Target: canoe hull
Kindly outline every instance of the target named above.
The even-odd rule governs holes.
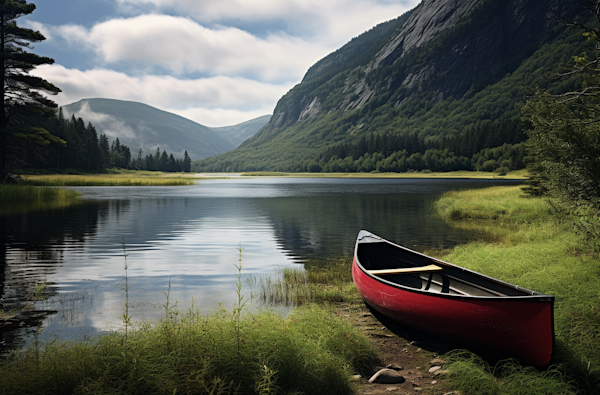
[[[360,262],[355,252],[352,268],[353,280],[359,292],[367,304],[384,315],[404,324],[474,348],[503,357],[511,357],[536,366],[545,366],[550,362],[554,347],[553,308],[554,297],[550,296],[542,297],[478,297],[442,294],[413,289],[387,281],[381,276],[370,275]]]

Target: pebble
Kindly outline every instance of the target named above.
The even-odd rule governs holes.
[[[440,366],[435,366],[431,367],[429,370],[428,369],[429,373],[433,373],[443,368]]]
[[[405,382],[405,378],[401,374],[395,370],[385,368],[380,370],[371,377],[368,382],[370,383],[389,384],[396,384]]]

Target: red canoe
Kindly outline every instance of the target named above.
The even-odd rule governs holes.
[[[554,348],[554,336],[553,313],[554,296],[528,290],[428,256],[395,244],[363,230],[359,234],[356,243],[352,271],[354,283],[367,304],[384,315],[404,324],[501,357],[510,357],[535,366],[546,366],[550,362]]]

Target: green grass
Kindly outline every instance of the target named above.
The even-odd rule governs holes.
[[[491,172],[469,171],[435,172],[428,171],[420,172],[414,172],[396,173],[386,172],[382,173],[378,172],[360,173],[333,173],[281,172],[270,172],[266,171],[254,172],[245,172],[240,175],[244,176],[265,177],[295,177],[318,178],[454,178],[477,179],[523,179],[527,178],[527,173],[525,170],[511,171],[505,175],[501,176],[497,173]]]
[[[191,185],[195,182],[193,176],[186,174],[175,175],[158,172],[121,172],[119,173],[97,174],[74,175],[64,174],[36,175],[26,175],[22,176],[28,184],[42,186],[51,186],[55,187],[68,186],[166,186]]]
[[[548,394],[565,393],[563,384],[573,382],[575,387],[583,393],[598,393],[600,386],[600,258],[586,247],[574,232],[568,218],[556,217],[542,199],[524,197],[520,187],[496,187],[474,191],[448,192],[436,204],[441,215],[449,219],[461,219],[455,225],[479,227],[494,233],[493,242],[481,241],[457,247],[443,259],[468,268],[531,289],[556,296],[555,321],[557,352],[553,362],[557,366],[543,380],[555,382],[560,391],[534,392],[535,387],[522,393],[517,384],[511,383],[522,375],[536,377],[540,373],[511,363],[511,375],[496,377],[494,370],[470,360],[466,362],[459,360],[451,365],[456,383],[460,383],[463,393],[486,393],[477,387],[481,381],[474,378],[483,373],[496,384],[493,391],[489,393],[500,394],[544,393]],[[477,365],[478,375],[471,372],[472,367]]]
[[[305,263],[303,268],[288,267],[280,269],[277,275],[251,279],[250,284],[253,289],[253,298],[264,305],[270,306],[274,305],[297,306],[313,303],[322,305],[342,303],[351,305],[361,303],[361,299],[352,281],[351,270],[351,260],[346,258],[325,260],[311,260]]]
[[[370,368],[375,357],[373,349],[356,329],[322,309],[312,306],[295,310],[293,314],[285,318],[269,312],[242,315],[237,323],[230,311],[221,311],[209,316],[202,316],[192,311],[182,315],[170,310],[165,319],[155,325],[145,324],[127,333],[113,333],[87,343],[54,343],[38,349],[33,347],[26,352],[13,355],[9,360],[0,363],[0,386],[3,394],[118,394],[164,394],[187,393],[228,394],[290,394],[294,393],[315,394],[352,394],[351,374],[363,372]],[[237,325],[240,326],[241,338],[236,335]]]
[[[0,184],[0,201],[20,201],[47,200],[45,201],[54,200],[54,201],[72,199],[77,197],[78,193],[74,191],[65,190],[50,188],[41,188],[31,185]]]
[[[149,322],[133,325],[128,312],[128,287],[126,286],[122,330],[85,342],[53,342],[43,345],[36,341],[26,350],[15,352],[6,359],[0,361],[0,388],[2,394],[202,394],[353,394],[355,390],[352,374],[369,374],[378,358],[374,348],[361,331],[337,315],[331,310],[307,301],[288,315],[274,313],[267,310],[250,313],[245,310],[246,298],[238,291],[238,300],[231,310],[221,309],[210,315],[202,315],[192,307],[183,315],[169,299],[169,292],[165,293],[164,318],[156,323]],[[306,280],[306,272],[293,269],[282,269],[281,273],[285,281],[296,284]],[[237,289],[241,292],[241,246]],[[338,263],[330,273],[340,272],[342,264]],[[319,270],[321,279],[327,270]],[[44,286],[38,286],[35,291],[41,292]],[[127,262],[124,271],[127,277]]]

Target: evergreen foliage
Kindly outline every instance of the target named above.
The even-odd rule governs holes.
[[[143,156],[143,151],[139,149],[137,158],[133,158],[129,147],[121,143],[118,137],[111,142],[105,134],[98,136],[96,129],[91,123],[87,123],[81,118],[77,118],[73,115],[69,118],[65,118],[61,107],[55,117],[51,118],[38,120],[35,127],[49,131],[58,138],[64,141],[64,145],[37,147],[29,145],[21,149],[20,166],[22,170],[29,168],[38,169],[71,170],[90,172],[97,172],[112,168],[116,168],[172,172],[191,171],[191,160],[186,150],[183,159],[177,159],[172,155],[157,148],[156,155],[149,155]]]
[[[600,133],[598,128],[600,117],[600,2],[594,1],[590,7],[597,17],[593,24],[583,24],[578,21],[565,23],[579,28],[587,43],[579,46],[585,50],[559,71],[555,78],[560,79],[578,77],[578,84],[555,94],[540,88],[525,107],[526,114],[533,127],[529,130],[528,153],[529,168],[532,176],[529,192],[538,195],[548,195],[557,199],[559,208],[567,211],[578,218],[578,228],[594,245],[600,251],[600,224]]]
[[[24,0],[1,0],[0,5],[0,78],[2,78],[3,94],[0,110],[0,181],[4,181],[7,175],[7,168],[19,162],[20,154],[25,147],[34,146],[46,146],[50,144],[64,145],[64,141],[43,128],[32,124],[37,119],[52,115],[57,105],[41,93],[56,94],[61,90],[44,79],[29,74],[36,66],[54,63],[53,59],[36,55],[25,50],[32,48],[30,43],[42,41],[46,39],[39,31],[18,27],[16,21],[19,17],[30,14],[36,9],[35,5]]]

